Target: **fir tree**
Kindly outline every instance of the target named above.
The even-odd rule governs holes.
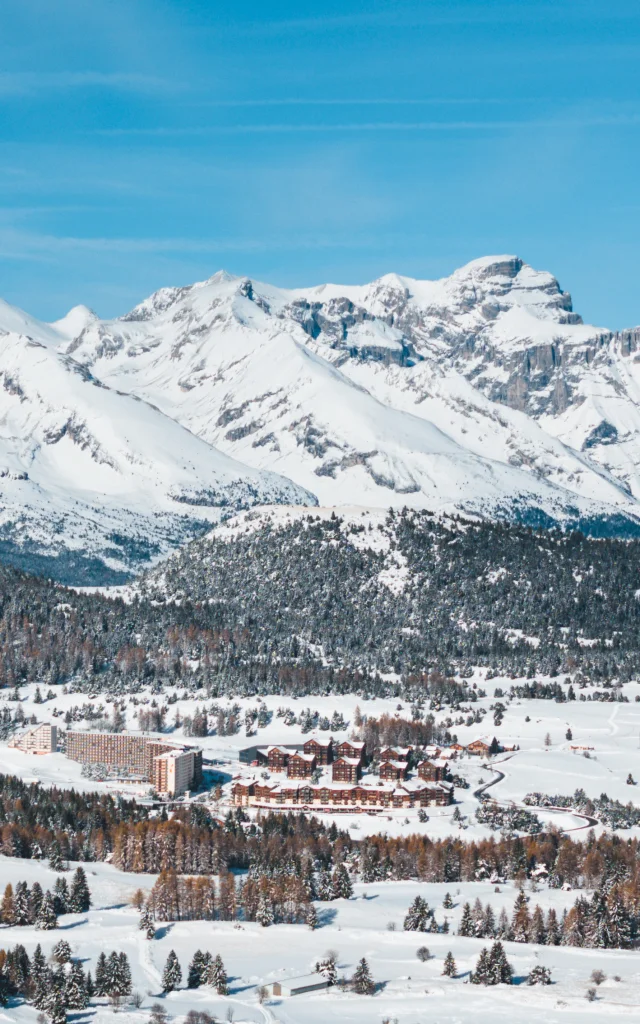
[[[274,915],[272,903],[268,893],[262,892],[259,898],[256,916],[256,921],[264,927],[268,927],[274,923]]]
[[[29,890],[26,882],[21,881],[17,883],[13,902],[14,910],[14,922],[16,925],[23,926],[28,924],[30,915],[29,900]]]
[[[57,872],[65,869],[65,865],[62,856],[58,842],[54,840],[50,846],[48,854],[49,858],[49,865],[51,869]]]
[[[318,919],[315,907],[313,903],[309,902],[306,907],[305,914],[305,922],[313,932],[318,927]]]
[[[50,1024],[67,1024],[67,1018],[64,993],[59,988],[54,988],[51,993],[47,1002],[45,1012],[49,1018]]]
[[[130,966],[126,952],[119,952],[114,989],[116,994],[120,996],[125,996],[130,994],[132,989],[132,978]]]
[[[335,956],[329,955],[323,959],[315,963],[315,972],[321,974],[331,987],[337,983],[337,970]]]
[[[471,976],[471,983],[486,985],[492,984],[491,977],[491,967],[489,958],[489,954],[486,948],[483,948],[477,961],[475,970]]]
[[[150,940],[154,938],[156,929],[153,920],[149,906],[147,905],[142,907],[140,915],[139,927],[145,934],[146,939]]]
[[[428,905],[422,897],[418,895],[411,904],[403,923],[404,930],[413,931],[427,931],[429,923],[430,914]]]
[[[513,974],[513,970],[507,959],[504,949],[500,941],[496,941],[493,945],[489,954],[488,961],[489,984],[511,984]]]
[[[548,911],[545,931],[546,933],[545,942],[549,945],[559,945],[561,941],[561,930],[558,921],[556,911],[552,908]]]
[[[320,875],[318,887],[318,899],[321,901],[330,901],[334,899],[336,894],[335,893],[331,874],[327,871],[323,871]]]
[[[175,951],[171,950],[166,961],[162,976],[162,988],[165,993],[173,991],[179,986],[182,979],[182,973],[179,962]]]
[[[221,956],[217,954],[212,963],[209,971],[208,982],[216,991],[218,995],[224,995],[228,994],[228,981],[226,971]]]
[[[373,980],[367,960],[363,957],[359,962],[352,979],[352,985],[355,992],[361,995],[371,995],[375,990],[375,984]]]
[[[51,956],[56,963],[62,965],[71,961],[71,948],[69,943],[64,939],[60,939],[53,947]]]
[[[78,961],[74,961],[67,977],[64,992],[64,1000],[68,1009],[83,1009],[88,1006],[89,1000],[86,989],[86,982],[84,973],[81,965]]]
[[[85,981],[85,988],[87,995],[88,999],[92,999],[95,994],[95,987],[90,970],[87,970]]]
[[[56,912],[57,916],[67,913],[69,909],[69,894],[67,882],[64,876],[58,876],[54,885],[53,894]]]
[[[89,911],[91,904],[91,895],[84,870],[80,865],[75,871],[71,886],[69,896],[69,912],[76,913],[85,913]]]
[[[33,884],[29,893],[29,923],[34,924],[37,919],[43,897],[43,891],[39,882],[35,881]]]
[[[442,904],[444,909],[452,909],[454,905],[453,900],[449,892],[446,892]]]
[[[458,933],[461,936],[468,937],[474,934],[474,927],[470,904],[468,902],[464,904]]]
[[[203,956],[202,951],[198,949],[194,954],[194,955],[188,969],[187,982],[187,988],[198,988],[203,982],[202,972],[203,968]]]
[[[537,965],[532,968],[528,976],[527,981],[528,985],[551,985],[551,973],[550,969],[542,965]]]
[[[351,880],[344,864],[339,864],[335,869],[332,877],[333,889],[336,897],[350,899],[353,895],[353,886]]]
[[[442,975],[449,977],[455,977],[457,973],[457,969],[454,957],[450,950],[446,955],[443,966]]]
[[[99,996],[103,996],[107,995],[106,982],[107,984],[107,961],[105,953],[101,952],[99,955],[96,965],[95,974],[95,994]]]
[[[52,930],[56,928],[58,923],[53,900],[52,894],[48,891],[44,895],[36,923],[36,927],[42,930]]]
[[[530,937],[532,942],[539,944],[546,944],[546,931],[543,913],[541,907],[537,904],[534,909],[534,912],[531,918],[531,928]]]

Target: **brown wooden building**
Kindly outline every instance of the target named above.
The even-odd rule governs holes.
[[[289,751],[281,747],[273,746],[268,748],[267,755],[268,766],[270,770],[277,772],[284,772],[287,767],[290,755]]]
[[[332,767],[332,782],[344,782],[355,783],[360,779],[361,771],[361,760],[357,757],[340,756],[334,761]]]
[[[305,742],[303,748],[305,754],[311,754],[315,756],[318,765],[327,765],[333,762],[333,743],[331,738],[323,739],[312,737]]]
[[[366,750],[364,742],[354,741],[347,741],[345,740],[338,745],[336,751],[337,757],[356,758],[363,764],[366,758]]]
[[[289,755],[287,767],[287,778],[307,778],[312,775],[316,767],[316,758],[314,754],[293,752]]]
[[[391,761],[398,761],[407,762],[412,748],[390,747],[386,747],[381,750],[379,756],[380,762]]]
[[[406,775],[407,765],[405,762],[388,760],[382,763],[380,767],[379,774],[380,779],[386,781],[403,781]]]
[[[439,765],[427,760],[420,762],[417,768],[417,771],[419,778],[425,781],[440,781],[445,778],[446,768],[444,765]]]

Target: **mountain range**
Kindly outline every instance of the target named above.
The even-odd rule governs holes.
[[[364,286],[327,285],[287,290],[221,272],[193,286],[160,289],[120,319],[102,320],[82,305],[54,324],[45,324],[6,304],[0,306],[0,558],[73,583],[118,582],[228,515],[257,504],[403,507],[582,529],[596,535],[640,534],[640,328],[617,332],[584,324],[555,278],[511,255],[477,259],[441,281],[421,281],[390,274]]]

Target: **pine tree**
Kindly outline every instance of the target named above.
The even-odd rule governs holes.
[[[551,985],[551,973],[550,969],[542,965],[535,965],[532,969],[528,976],[527,983],[530,985]]]
[[[95,985],[95,994],[98,996],[105,996],[107,993],[106,987],[107,977],[107,962],[105,952],[100,952],[96,965],[94,987]]]
[[[470,904],[468,902],[464,904],[458,933],[461,936],[468,937],[474,934],[474,927]]]
[[[67,882],[64,876],[58,876],[54,885],[53,894],[56,913],[59,916],[69,911],[69,894]]]
[[[216,991],[218,995],[224,995],[228,994],[228,981],[226,971],[221,956],[217,954],[212,963],[209,971],[208,982]]]
[[[509,940],[511,937],[511,929],[505,908],[503,907],[500,912],[496,929],[496,936],[504,940]]]
[[[104,994],[108,996],[118,995],[119,981],[119,958],[118,953],[114,950],[109,955],[106,960],[103,983]]]
[[[76,913],[85,913],[89,911],[91,904],[91,895],[84,870],[80,865],[75,872],[70,889],[69,900],[69,912]]]
[[[85,989],[89,1000],[95,995],[95,987],[90,970],[88,970],[86,974],[85,983]]]
[[[375,984],[373,980],[367,960],[363,957],[359,962],[352,979],[352,985],[355,992],[361,995],[371,995],[375,990]]]
[[[323,959],[315,963],[314,972],[321,974],[331,987],[337,983],[337,970],[335,956],[329,955]]]
[[[42,930],[52,930],[57,928],[58,923],[53,900],[52,894],[48,891],[44,895],[36,923],[36,927]]]
[[[306,907],[305,914],[305,922],[313,932],[318,927],[318,919],[315,907],[313,903],[309,902]]]
[[[274,915],[272,903],[268,893],[262,892],[259,898],[256,916],[256,921],[264,927],[268,927],[274,923]]]
[[[171,950],[166,961],[162,977],[162,986],[165,993],[173,991],[179,986],[182,979],[182,973],[178,959],[175,951]]]
[[[336,894],[335,893],[331,874],[327,871],[323,871],[320,875],[318,887],[318,899],[321,901],[330,901],[334,899]]]
[[[410,906],[404,920],[403,925],[404,930],[427,932],[430,914],[428,905],[424,899],[418,894]]]
[[[51,845],[48,852],[49,860],[49,865],[51,869],[57,872],[65,869],[65,865],[62,856],[58,842],[54,840]]]
[[[488,961],[489,984],[511,984],[513,974],[513,970],[507,959],[504,949],[500,941],[496,941],[493,945],[489,954]]]
[[[85,1009],[88,1005],[89,1001],[86,989],[86,981],[82,966],[78,961],[74,961],[67,977],[64,992],[64,1000],[68,1009]]]
[[[131,970],[128,958],[125,952],[118,953],[118,965],[116,977],[116,995],[125,996],[130,994],[132,989],[132,979]]]
[[[455,977],[457,973],[457,969],[454,957],[451,951],[449,951],[445,958],[443,966],[442,975],[449,977]]]
[[[488,985],[491,984],[491,974],[489,956],[487,949],[483,948],[480,953],[475,970],[471,976],[471,983],[476,984]]]
[[[199,987],[202,983],[203,956],[202,951],[198,949],[194,954],[194,955],[188,969],[187,983],[187,987],[191,989]]]
[[[350,899],[353,895],[353,885],[344,864],[338,864],[335,869],[332,877],[333,889],[336,897]]]
[[[515,902],[511,928],[513,941],[524,943],[529,941],[531,929],[531,922],[526,899],[523,892],[520,892]]]
[[[483,913],[481,926],[482,930],[482,937],[494,938],[496,933],[496,925],[494,913],[491,906],[488,902]]]
[[[53,989],[47,1002],[45,1012],[49,1018],[50,1024],[67,1024],[67,1018],[64,993],[57,988]]]
[[[145,932],[145,937],[149,940],[154,938],[156,929],[153,920],[149,906],[145,905],[141,910],[139,925],[139,929]]]
[[[17,883],[13,902],[14,912],[14,923],[19,926],[23,926],[28,924],[30,915],[29,898],[29,890],[26,882],[21,881]]]
[[[452,909],[454,905],[453,900],[449,892],[446,892],[442,904],[444,909]]]
[[[482,937],[484,933],[483,925],[484,915],[484,911],[480,899],[476,898],[472,909],[473,933],[476,937]]]
[[[62,965],[71,961],[71,948],[69,943],[64,939],[60,939],[53,947],[51,956],[56,963]]]

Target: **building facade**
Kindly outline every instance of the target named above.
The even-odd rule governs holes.
[[[316,737],[312,737],[304,743],[303,750],[305,754],[313,754],[318,765],[327,765],[333,762],[333,743],[331,738],[326,739],[320,739]]]
[[[155,756],[153,760],[153,785],[158,793],[173,796],[180,796],[192,787],[195,775],[195,753],[194,749],[185,748],[172,750]]]
[[[312,754],[294,752],[288,757],[287,772],[287,778],[307,778],[312,775],[316,767],[316,756]]]
[[[332,763],[332,782],[346,782],[355,783],[360,779],[361,773],[361,760],[356,757],[340,756]]]
[[[397,784],[393,782],[382,782],[377,785],[321,784],[316,785],[306,782],[285,782],[281,784],[259,780],[238,780],[231,789],[234,804],[241,806],[286,806],[307,810],[317,807],[330,809],[351,808],[370,809],[436,806],[445,806],[453,802],[453,788],[445,783],[427,784],[415,781]]]
[[[48,754],[56,751],[58,742],[58,727],[49,723],[44,723],[28,730],[19,736],[12,738],[9,742],[8,746],[27,753],[36,754]]]
[[[398,761],[386,761],[381,764],[379,771],[380,779],[387,781],[392,780],[400,781],[405,779],[407,768],[407,763]]]
[[[202,784],[202,751],[197,748],[192,748],[152,738],[115,733],[66,732],[65,751],[67,757],[85,764],[96,764],[105,765],[108,770],[139,777],[155,784],[155,762],[158,757],[171,752],[189,750],[192,755],[191,763],[192,775],[189,788],[196,788]],[[162,793],[169,790],[157,790]]]

